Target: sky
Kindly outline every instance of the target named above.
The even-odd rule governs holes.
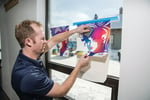
[[[72,25],[73,22],[75,22],[89,20],[93,19],[95,14],[97,14],[99,18],[110,16],[115,16],[119,14],[119,8],[122,7],[123,3],[123,1],[121,0],[51,0],[50,5],[50,18],[51,26],[59,26],[68,25]]]

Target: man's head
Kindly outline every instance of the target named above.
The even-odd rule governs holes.
[[[30,25],[35,24],[40,27],[42,27],[42,25],[38,22],[31,20],[25,20],[20,23],[21,24],[16,25],[15,29],[15,33],[16,39],[17,39],[19,44],[20,44],[20,45],[22,49],[25,45],[25,39],[28,38],[32,38],[34,41],[34,35],[35,37],[36,33],[32,26]]]
[[[16,39],[17,39],[21,47],[22,48],[26,50],[28,50],[35,54],[35,55],[39,55],[44,52],[45,48],[47,44],[47,41],[45,39],[45,35],[41,24],[38,22],[30,20],[24,20],[26,21],[22,21],[20,24],[16,25],[15,32]]]

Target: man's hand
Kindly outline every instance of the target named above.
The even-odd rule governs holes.
[[[89,28],[89,26],[87,25],[82,25],[80,26],[75,29],[77,33],[85,33],[90,31]]]
[[[83,68],[82,67],[88,66],[88,65],[90,61],[90,57],[86,54],[82,56],[81,56],[77,64],[77,67]]]

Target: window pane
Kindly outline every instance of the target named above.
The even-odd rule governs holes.
[[[99,15],[98,16],[98,18],[106,17],[119,15],[120,17],[120,21],[118,22],[112,22],[111,25],[111,36],[109,48],[109,55],[110,57],[108,74],[110,74],[119,77],[120,65],[119,61],[120,59],[121,41],[122,21],[122,7],[121,9],[122,4],[122,0],[94,0],[94,2],[91,0],[85,0],[87,1],[81,0],[51,0],[50,3],[50,9],[49,18],[50,16],[49,28],[69,25],[69,29],[72,29],[76,27],[72,25],[74,21],[75,22],[94,19],[95,14]],[[79,34],[75,34],[68,38],[70,48],[72,48],[65,52],[70,52],[65,54],[68,54],[64,56],[59,56],[58,47],[60,47],[60,45],[55,46],[54,48],[50,50],[49,55],[50,61],[67,65],[74,67],[76,65],[77,61],[77,56],[75,55],[77,46],[77,42],[79,38]]]

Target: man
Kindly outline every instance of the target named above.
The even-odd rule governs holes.
[[[67,38],[71,35],[75,33],[80,33],[89,32],[88,26],[84,25],[80,26],[75,29],[59,34],[53,37],[47,41],[45,40],[45,36],[42,27],[42,25],[38,22],[30,20],[26,20],[20,23],[21,24],[16,25],[15,32],[16,39],[17,39],[21,47],[21,49],[17,57],[12,73],[12,81],[11,79],[12,86],[15,91],[21,100],[52,100],[52,97],[61,97],[65,95],[67,93],[74,83],[81,68],[88,65],[89,59],[90,58],[86,55],[82,56],[72,72],[68,77],[61,85],[52,81],[48,76],[41,60],[40,59],[41,54],[45,53],[55,45],[60,42]]]

